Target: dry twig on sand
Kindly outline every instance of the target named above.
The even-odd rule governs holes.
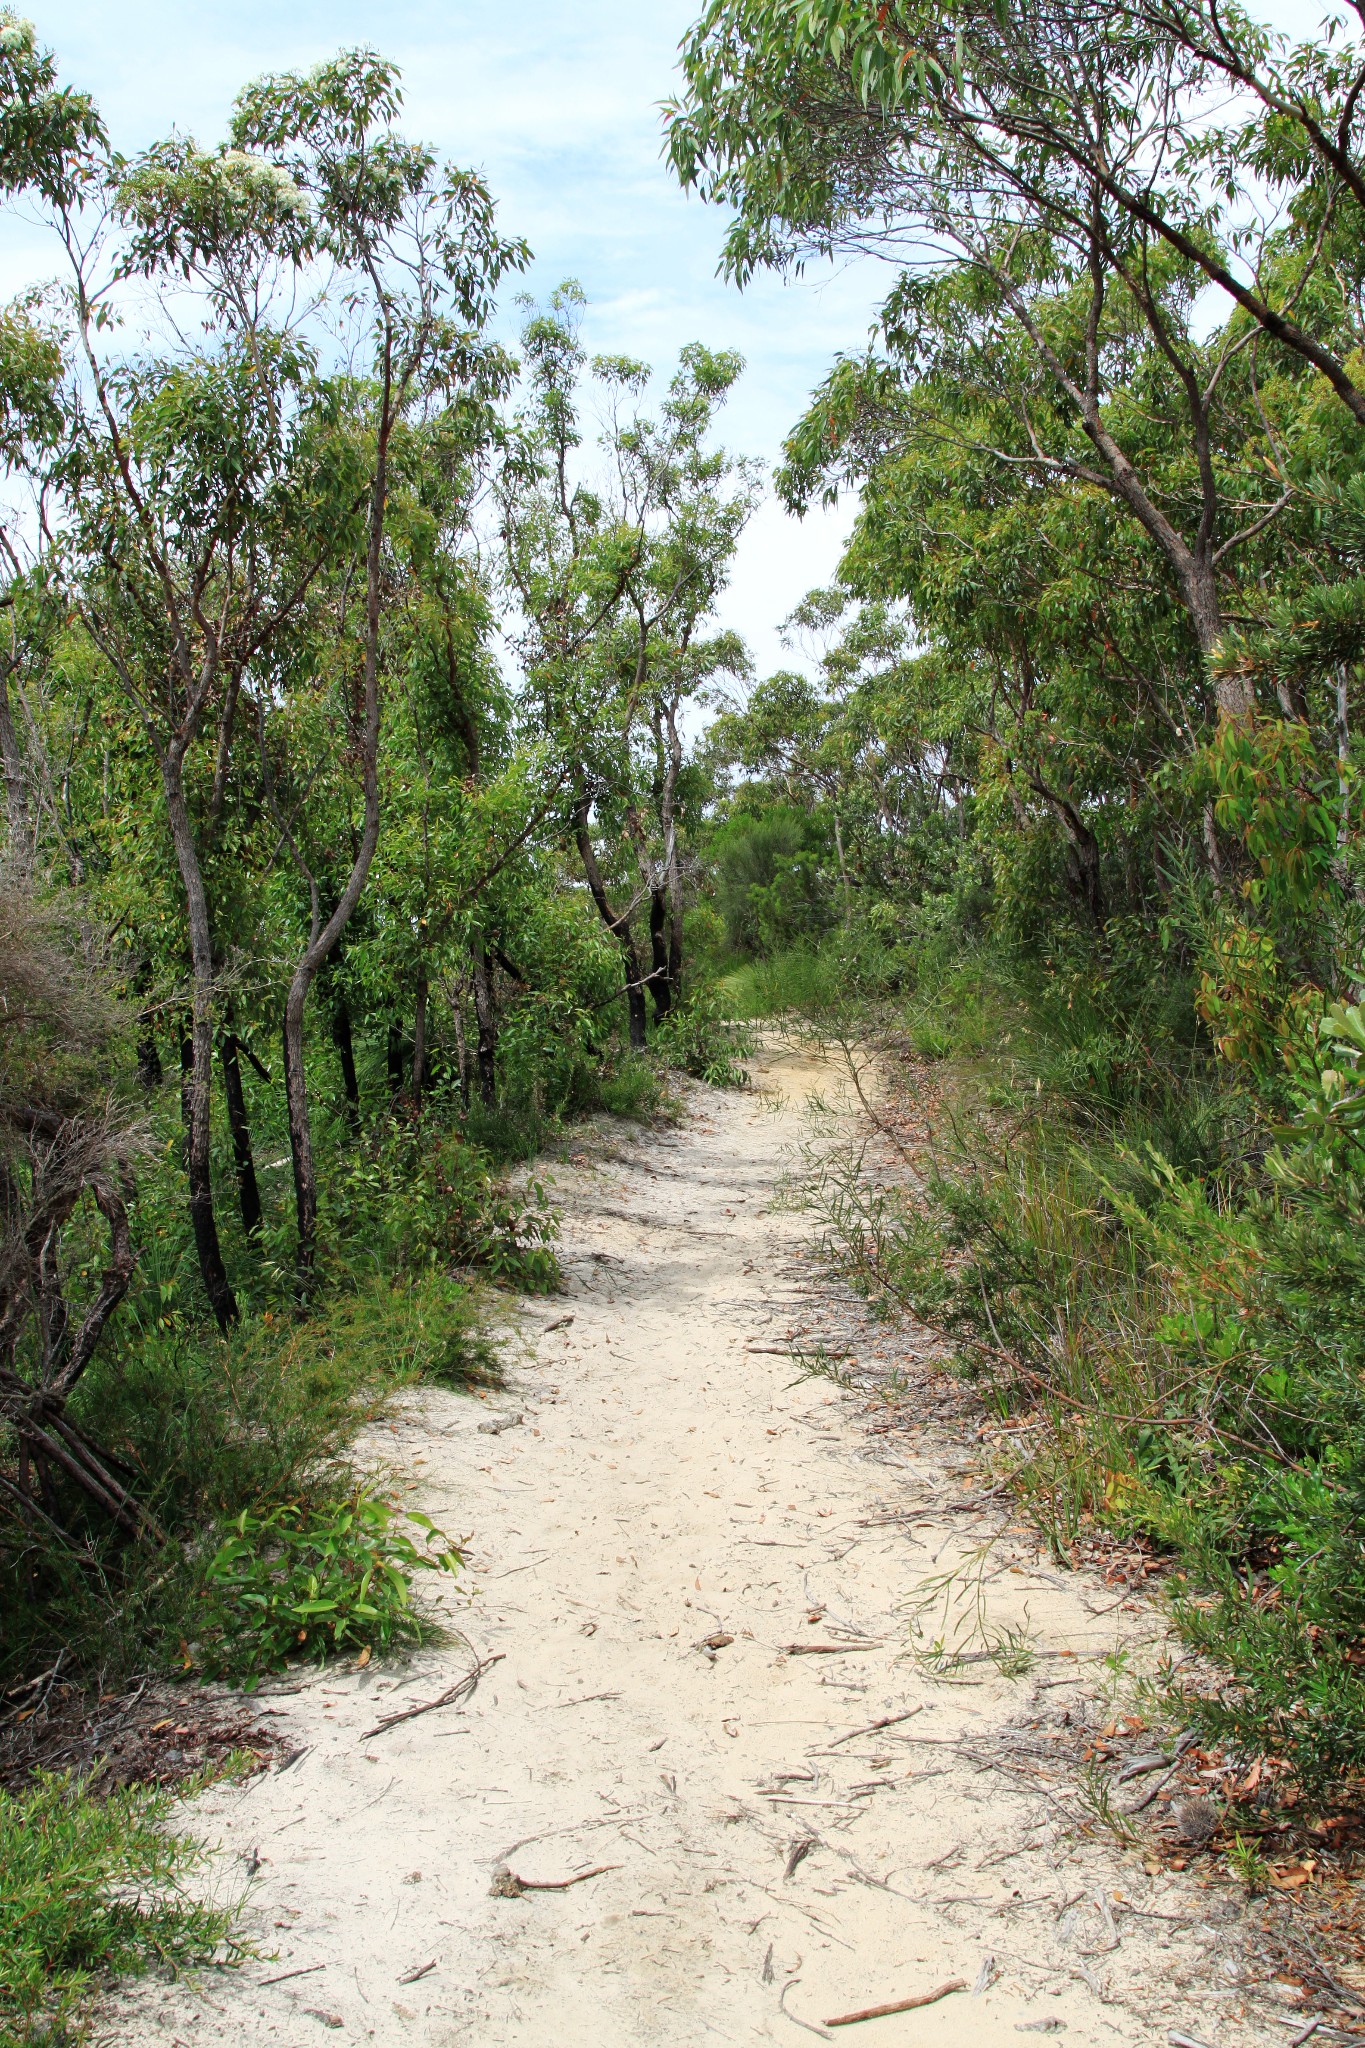
[[[849,1642],[840,1644],[818,1643],[790,1643],[781,1646],[782,1653],[791,1656],[816,1655],[838,1655],[871,1650],[881,1646],[874,1642]]]
[[[519,1897],[529,1891],[563,1891],[597,1876],[621,1868],[617,1865],[597,1866],[561,1880],[547,1881],[525,1880],[516,1875],[508,1866],[502,1865],[494,1873],[489,1895],[497,1897]]]
[[[967,1989],[965,1980],[955,1978],[926,1993],[864,2009],[829,2019],[824,2023],[831,2027],[851,2025],[873,2019],[889,2016],[934,2003],[953,1993]]]
[[[368,1740],[399,1724],[438,1709],[459,1703],[472,1696],[483,1673],[503,1658],[504,1653],[496,1653],[489,1657],[482,1659],[454,1685],[434,1699],[384,1717],[361,1735],[360,1740]]]

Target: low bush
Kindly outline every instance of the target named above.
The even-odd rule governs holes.
[[[180,1663],[182,1643],[197,1634],[204,1545],[243,1509],[264,1516],[281,1503],[341,1498],[350,1484],[345,1452],[356,1431],[398,1388],[423,1382],[459,1388],[492,1384],[498,1371],[487,1293],[435,1266],[390,1278],[357,1270],[350,1286],[329,1295],[310,1319],[267,1308],[225,1336],[177,1319],[128,1320],[117,1327],[118,1342],[81,1387],[77,1413],[90,1432],[119,1451],[167,1541],[118,1546],[92,1519],[85,1527],[85,1549],[35,1539],[21,1522],[0,1516],[0,1679],[18,1679],[64,1649],[70,1668],[97,1672],[106,1685],[140,1667]]]
[[[194,1841],[166,1830],[174,1799],[163,1791],[132,1787],[97,1798],[66,1776],[46,1775],[18,1794],[0,1792],[0,2041],[53,2048],[85,2038],[81,2018],[91,1990],[114,1973],[138,1973],[156,1965],[182,1966],[209,1958],[226,1935],[231,1914],[188,1895],[182,1881],[204,1855]]]
[[[703,988],[674,1010],[660,1024],[653,1041],[656,1057],[689,1075],[717,1087],[744,1087],[749,1077],[741,1061],[754,1055],[756,1044],[752,1031],[732,1015],[720,990]]]
[[[200,1625],[189,1654],[206,1675],[254,1683],[259,1676],[300,1658],[321,1662],[347,1651],[380,1650],[422,1640],[429,1627],[412,1598],[412,1576],[423,1571],[454,1572],[460,1555],[427,1516],[410,1510],[403,1518],[423,1540],[419,1541],[399,1522],[391,1505],[361,1490],[345,1500],[287,1503],[266,1513],[239,1512],[204,1571]]]

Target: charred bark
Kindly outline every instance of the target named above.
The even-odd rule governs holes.
[[[396,1102],[404,1090],[406,1075],[406,1047],[402,1027],[396,1023],[390,1023],[387,1034],[386,1047],[386,1068],[391,1098]]]
[[[238,1307],[222,1257],[215,1214],[211,1170],[211,1115],[213,1040],[212,1002],[214,973],[208,903],[182,779],[179,755],[167,754],[162,761],[163,782],[173,843],[186,899],[192,970],[192,1000],[189,1068],[181,1091],[186,1123],[186,1164],[191,1222],[203,1286],[219,1328],[224,1331],[238,1318]]]
[[[232,1029],[231,1013],[220,1046],[220,1057],[243,1227],[249,1241],[257,1242],[264,1223],[240,1063],[240,1044]]]
[[[427,1080],[427,1034],[428,984],[425,972],[418,975],[415,993],[411,1081],[411,1094],[414,1104],[420,1108]]]
[[[331,1020],[332,1038],[340,1059],[347,1121],[353,1133],[358,1134],[361,1126],[359,1089],[356,1069],[351,1015],[344,995],[338,995],[333,1007]]]
[[[668,907],[665,891],[655,888],[651,893],[650,928],[651,952],[651,971],[647,981],[654,1005],[656,1024],[666,1018],[672,1007],[672,984],[668,940]]]
[[[638,953],[630,925],[629,912],[613,912],[592,844],[588,820],[591,801],[584,795],[576,803],[572,817],[573,829],[588,886],[599,915],[615,939],[621,952],[624,970],[624,988],[628,1009],[629,1042],[633,1048],[641,1049],[647,1044],[647,1018],[643,978]]]

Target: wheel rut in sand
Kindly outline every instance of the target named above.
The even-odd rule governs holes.
[[[451,1621],[489,1666],[471,1698],[366,1735],[382,1719],[447,1691],[473,1661],[461,1640],[430,1648],[402,1667],[331,1668],[266,1699],[299,1756],[289,1767],[208,1792],[191,1811],[230,1873],[254,1872],[242,1928],[257,1957],[189,1984],[129,1986],[104,2008],[105,2038],[158,2044],[355,2042],[617,2048],[854,2038],[886,2047],[1015,2041],[1021,2028],[1097,2043],[1161,2040],[1170,2025],[1229,2044],[1284,2037],[1244,2004],[1234,1909],[1076,1827],[1075,1787],[1056,1760],[1059,1723],[1095,1720],[1105,1653],[1155,1636],[1155,1620],[1086,1576],[1059,1577],[984,1487],[971,1497],[974,1439],[931,1361],[926,1334],[878,1327],[813,1258],[810,1219],[778,1202],[808,1092],[831,1079],[780,1048],[758,1064],[759,1093],[693,1089],[681,1127],[591,1148],[556,1176],[567,1293],[525,1309],[526,1355],[487,1404],[433,1389],[407,1398],[364,1448],[447,1530],[473,1533]],[[927,1583],[955,1570],[998,1637],[1029,1644],[1013,1678],[981,1658],[946,1684],[908,1654],[910,1616]],[[919,1435],[875,1433],[856,1399],[821,1377],[798,1378],[785,1351],[793,1338],[906,1370],[921,1399]],[[932,2004],[829,2034],[830,2018],[913,1997],[958,1979],[965,1987]]]

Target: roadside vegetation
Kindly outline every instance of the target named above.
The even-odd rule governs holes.
[[[1216,1682],[1172,1676],[1185,1712],[1258,1765],[1262,1794],[1334,1813],[1365,1783],[1365,1272],[1365,874],[1359,725],[1365,653],[1365,47],[1349,9],[1316,39],[1286,41],[1239,8],[1141,0],[1099,10],[1060,0],[986,8],[714,0],[690,35],[668,136],[679,177],[729,213],[726,263],[735,280],[875,250],[894,276],[872,344],[837,361],[790,436],[778,488],[794,510],[850,492],[859,508],[837,586],[811,595],[789,625],[801,666],[762,681],[708,736],[717,769],[733,778],[708,840],[739,1005],[757,1014],[788,1007],[845,1044],[880,1043],[914,1062],[938,1109],[880,1189],[833,1160],[822,1185],[831,1249],[878,1300],[939,1327],[1013,1433],[1015,1479],[1062,1558],[1096,1530],[1138,1539],[1161,1566],[1175,1624]]]
[[[369,50],[246,86],[221,142],[180,135],[129,158],[25,21],[0,13],[0,194],[47,228],[52,280],[0,311],[0,753],[6,825],[0,912],[0,1733],[58,1681],[106,1692],[142,1672],[255,1680],[288,1659],[364,1654],[422,1637],[427,1574],[459,1570],[448,1539],[357,1479],[350,1446],[395,1389],[496,1379],[496,1291],[555,1287],[555,1222],[534,1161],[582,1115],[654,1116],[677,1069],[723,1084],[743,1078],[745,1019],[795,1012],[847,1048],[879,1041],[931,1074],[944,1111],[880,1189],[834,1163],[824,1185],[830,1248],[877,1300],[935,1324],[1015,1433],[1014,1478],[1064,1558],[1097,1529],[1139,1541],[1161,1566],[1177,1627],[1221,1680],[1190,1687],[1184,1710],[1259,1764],[1263,1797],[1345,1808],[1365,1783],[1365,862],[1358,734],[1365,640],[1365,51],[1350,18],[1299,44],[1206,0],[1006,0],[991,10],[880,0],[713,0],[687,39],[667,150],[680,181],[727,211],[731,276],[876,252],[891,285],[873,341],[835,363],[790,435],[776,487],[792,511],[847,494],[858,512],[838,578],[790,619],[793,668],[761,679],[716,611],[762,477],[717,438],[740,359],[694,343],[667,374],[587,348],[592,315],[577,284],[507,313],[527,256],[480,178],[403,136],[399,74]],[[162,1805],[58,1779],[0,1799],[0,1974],[17,2038],[61,2039],[99,1969],[211,1953],[226,1924],[179,1901]]]
[[[496,1383],[500,1292],[556,1287],[555,1217],[534,1160],[574,1120],[600,1111],[647,1120],[670,1108],[678,1069],[734,1080],[739,1051],[691,954],[689,837],[707,790],[686,735],[692,705],[748,659],[712,616],[759,483],[716,435],[740,359],[693,344],[660,381],[640,361],[588,353],[582,290],[507,304],[530,252],[503,227],[484,181],[403,135],[398,71],[366,49],[245,87],[221,142],[180,133],[128,157],[25,20],[0,13],[0,194],[47,230],[51,279],[0,312],[0,756],[6,811],[0,921],[0,1744],[61,1704],[213,1676],[249,1686],[290,1660],[378,1654],[431,1633],[420,1589],[461,1564],[451,1542],[352,1462],[355,1435],[402,1388]],[[166,1797],[101,1787],[98,1773],[0,1793],[0,2034],[65,2039],[102,1971],[212,1954],[228,1923],[176,1890],[186,1847],[164,1831]]]

